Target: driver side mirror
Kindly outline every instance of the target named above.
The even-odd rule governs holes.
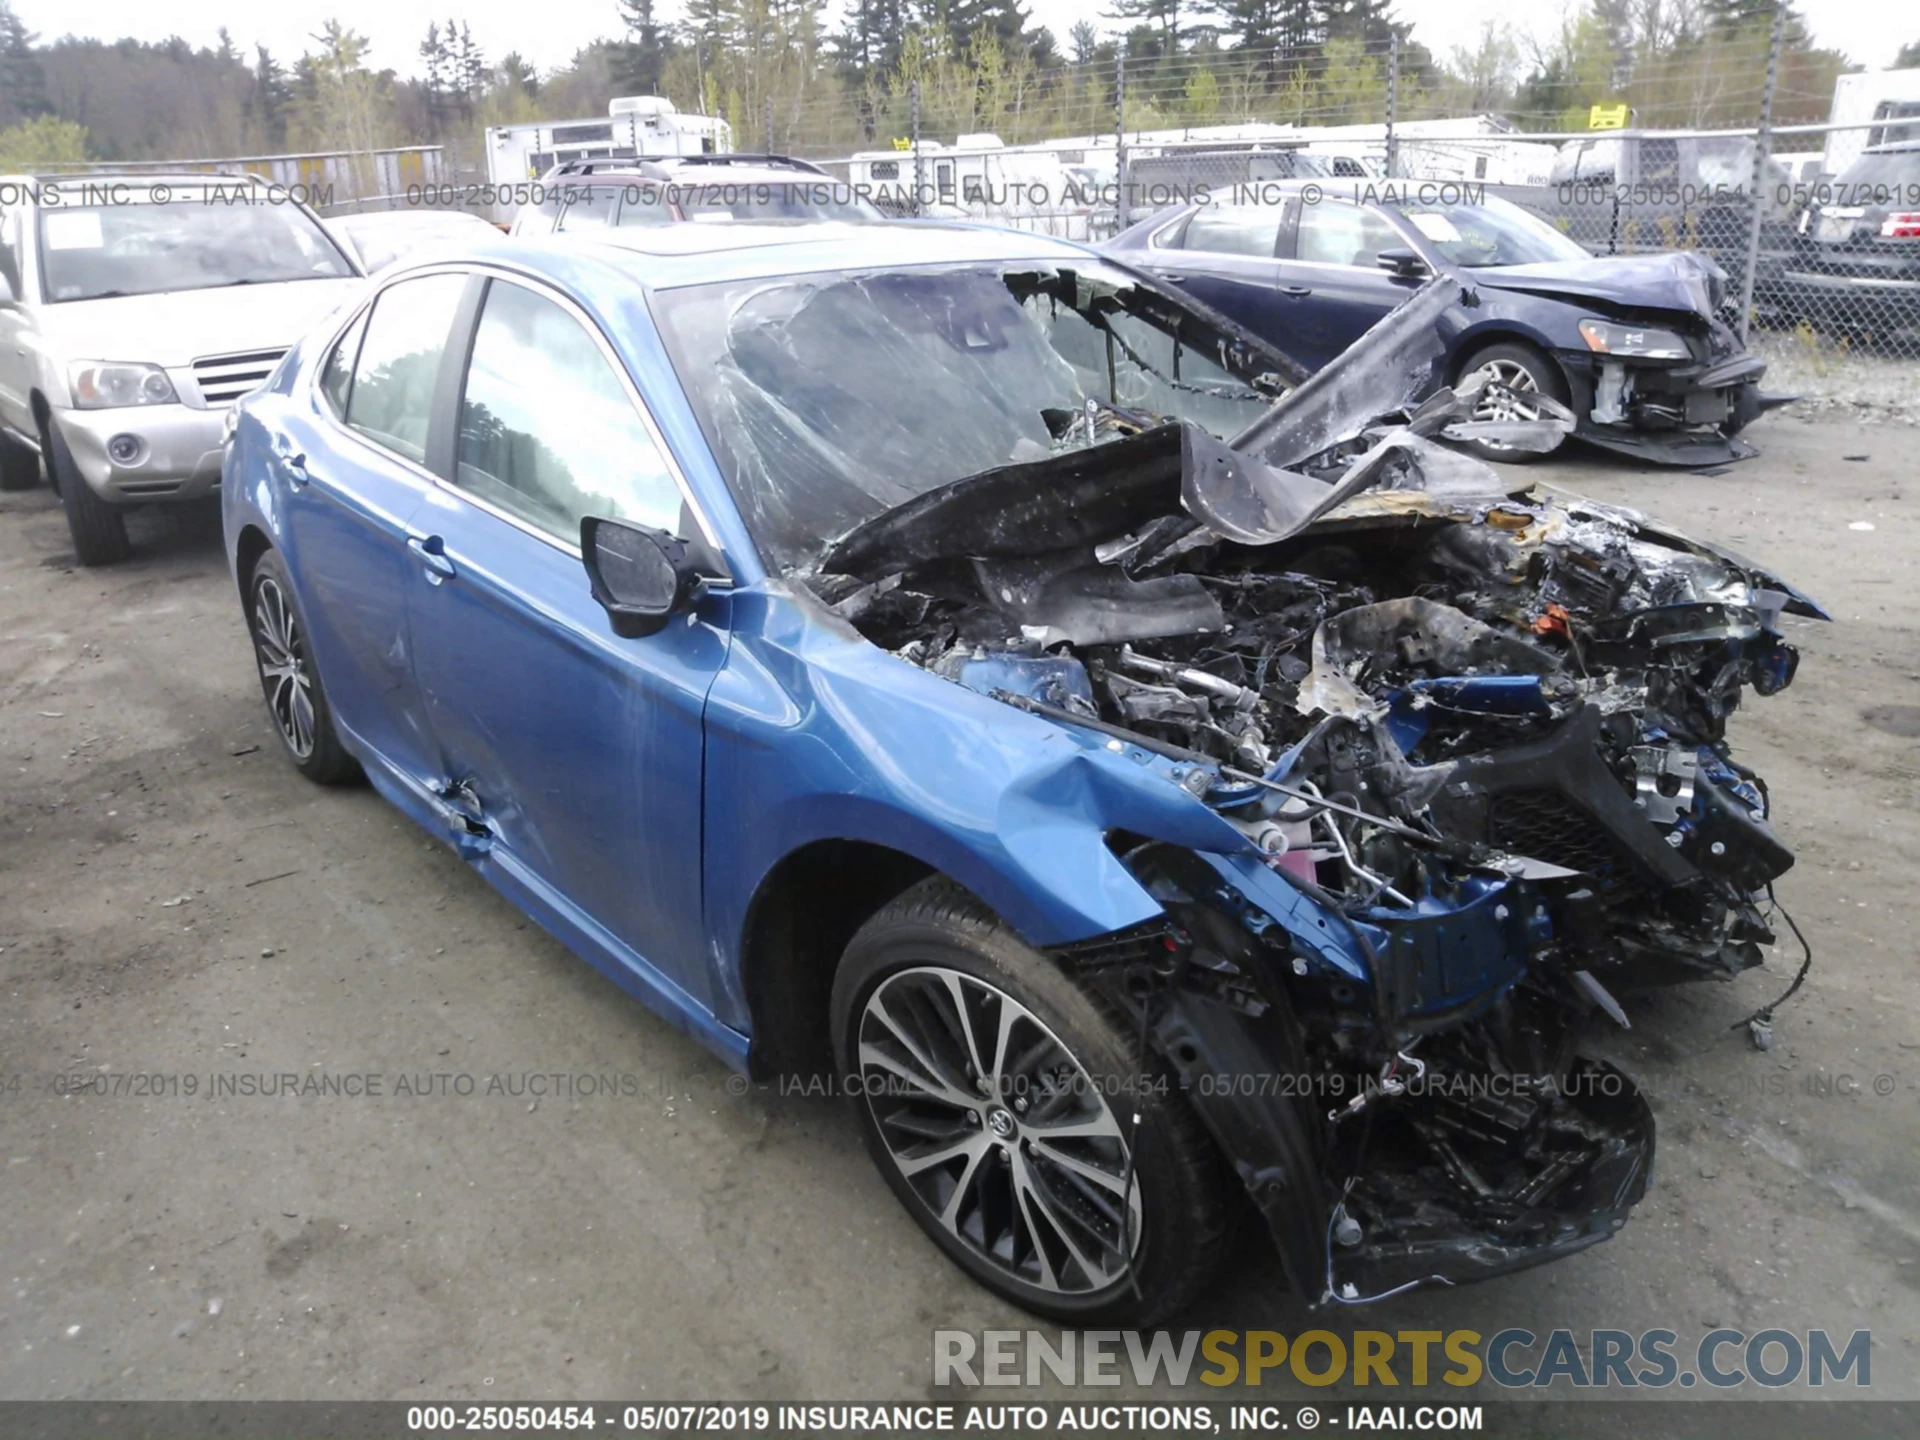
[[[1415,279],[1425,276],[1428,272],[1428,266],[1413,249],[1397,247],[1380,251],[1376,257],[1376,264],[1396,278]]]
[[[611,519],[588,516],[581,520],[581,551],[594,599],[603,607],[617,636],[636,639],[660,632],[674,615],[688,610],[701,581],[684,542],[664,531],[646,528]]]

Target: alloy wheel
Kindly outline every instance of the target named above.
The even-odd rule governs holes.
[[[1472,375],[1495,382],[1504,389],[1483,388],[1471,417],[1477,421],[1530,421],[1540,419],[1542,408],[1527,398],[1540,396],[1539,388],[1532,373],[1524,366],[1511,360],[1494,359],[1476,368]],[[1482,441],[1488,448],[1503,449],[1510,448],[1500,442]]]
[[[288,597],[273,577],[267,576],[258,580],[254,592],[253,625],[257,661],[268,706],[286,744],[297,758],[304,761],[312,754],[315,742],[315,712],[311,680],[302,632]]]
[[[1126,1246],[1137,1252],[1142,1235],[1140,1186],[1129,1174],[1127,1139],[1098,1083],[1046,1025],[1012,995],[971,975],[941,967],[918,967],[894,973],[877,985],[860,1015],[857,1054],[862,1090],[889,1159],[936,1224],[1006,1276],[1051,1294],[1078,1295],[1104,1290],[1126,1276]]]

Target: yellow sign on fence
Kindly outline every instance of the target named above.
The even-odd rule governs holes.
[[[891,140],[893,149],[898,152],[905,152],[912,150],[912,141],[910,137],[896,137]]]
[[[1628,122],[1630,112],[1627,103],[1617,104],[1595,104],[1590,107],[1589,124],[1590,130],[1608,130],[1625,128]]]

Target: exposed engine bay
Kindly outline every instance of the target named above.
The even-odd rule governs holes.
[[[1791,683],[1798,656],[1778,631],[1782,611],[1818,615],[1817,606],[1747,563],[1656,529],[1629,511],[1538,493],[1502,494],[1492,471],[1403,431],[1370,490],[1267,544],[1238,491],[1214,483],[1225,465],[1253,465],[1193,428],[1162,427],[1124,441],[964,481],[851,536],[828,562],[849,577],[825,593],[875,643],[965,686],[1172,745],[1251,779],[1222,778],[1206,796],[1282,867],[1358,908],[1417,909],[1458,862],[1416,842],[1419,834],[1484,847],[1562,885],[1567,943],[1595,975],[1636,985],[1738,973],[1775,937],[1763,912],[1765,888],[1793,863],[1769,822],[1765,781],[1734,757],[1725,730],[1746,689],[1770,696]],[[1017,522],[996,535],[970,533],[969,515],[991,518],[1013,490],[1028,495]],[[1096,502],[1077,493],[1093,459],[1116,481]],[[1069,521],[1049,529],[1038,498],[1057,480]],[[1336,473],[1349,466],[1339,454],[1315,466]],[[1392,830],[1353,812],[1400,822]]]

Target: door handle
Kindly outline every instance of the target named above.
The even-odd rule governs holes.
[[[1312,294],[1311,287],[1287,285],[1278,287],[1281,294],[1291,297],[1300,297]]]
[[[1173,283],[1184,283],[1187,277],[1183,274],[1164,270],[1160,270],[1159,277]]]
[[[303,487],[311,478],[306,469],[306,456],[300,452],[282,453],[277,456],[282,471],[291,487],[297,490]]]
[[[438,535],[409,536],[406,543],[408,548],[422,563],[426,577],[430,583],[437,585],[447,578],[452,578],[457,573],[454,564],[444,553],[444,540]]]

